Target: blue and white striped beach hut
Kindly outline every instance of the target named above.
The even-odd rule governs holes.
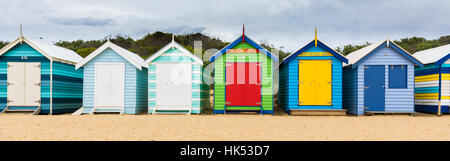
[[[138,55],[116,45],[109,41],[108,41],[85,58],[76,65],[76,69],[84,67],[83,104],[82,113],[87,113],[116,112],[122,114],[138,114],[146,111],[147,107],[147,68],[144,64],[144,60]]]

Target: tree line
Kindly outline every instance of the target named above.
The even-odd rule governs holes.
[[[172,33],[166,33],[158,31],[156,32],[147,34],[142,38],[137,40],[125,35],[108,36],[100,40],[85,40],[65,41],[61,40],[54,44],[74,51],[82,57],[85,57],[106,42],[108,39],[112,42],[139,55],[145,59],[149,57],[171,41],[172,37]],[[189,34],[174,35],[175,42],[177,42],[188,50],[194,53],[194,41],[202,41],[202,53],[204,53],[205,49],[220,49],[226,46],[230,42],[224,42],[218,38],[199,33],[193,33]],[[394,42],[406,50],[411,53],[448,44],[450,44],[450,35],[439,37],[438,39],[428,40],[422,37],[405,38],[398,40],[394,40]],[[366,43],[357,45],[349,44],[342,47],[337,47],[336,50],[344,55],[347,55],[352,52],[371,44],[372,43],[366,42]],[[282,47],[277,48],[268,42],[269,41],[262,40],[262,46],[270,51],[273,49],[279,50],[280,61],[292,53],[284,51]],[[2,48],[9,43],[8,42],[0,41],[0,48]]]

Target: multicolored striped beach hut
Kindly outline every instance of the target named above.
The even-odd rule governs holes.
[[[72,112],[81,107],[82,99],[83,69],[75,70],[75,64],[83,58],[71,50],[34,40],[28,39],[21,34],[19,38],[10,43],[0,50],[0,112],[18,111],[25,112],[31,112],[34,114],[57,114],[61,113]]]
[[[439,115],[442,113],[449,113],[450,103],[450,44],[418,52],[413,55],[424,64],[424,67],[416,66],[415,71],[415,111],[436,113]]]
[[[216,53],[210,58],[210,62],[214,62],[214,113],[239,112],[250,111],[263,113],[273,114],[274,100],[274,77],[273,73],[274,69],[274,62],[278,62],[278,57],[265,49],[248,36],[244,34],[235,40]]]

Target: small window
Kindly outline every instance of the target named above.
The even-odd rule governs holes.
[[[407,88],[407,65],[390,65],[389,68],[389,88]]]

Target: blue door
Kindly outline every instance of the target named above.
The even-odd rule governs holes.
[[[369,66],[364,66],[364,110],[367,111],[384,111],[385,109],[385,66],[383,65],[367,65]]]

